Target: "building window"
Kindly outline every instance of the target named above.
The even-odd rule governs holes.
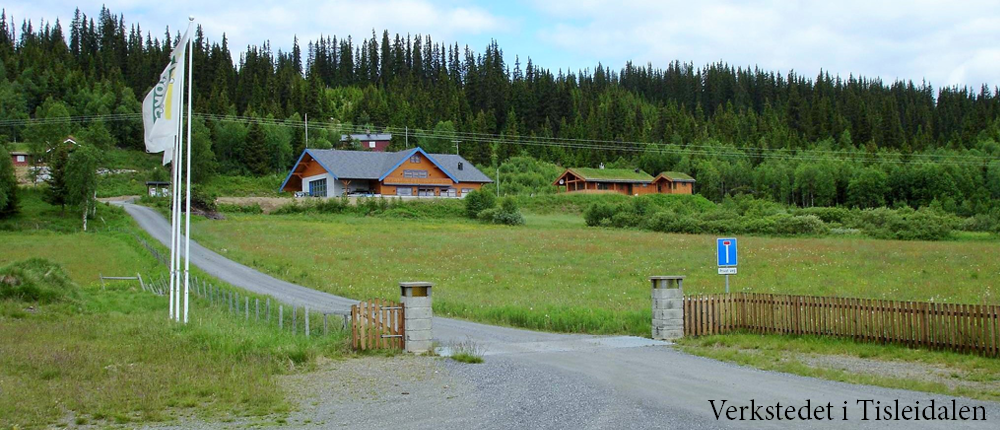
[[[19,163],[24,163],[26,160],[25,156],[21,155],[19,155],[16,157],[16,161]]]
[[[409,170],[404,170],[403,174],[404,178],[428,178],[428,170],[411,170],[407,169]]]
[[[461,191],[462,196],[464,196],[472,192],[474,190],[470,188],[462,188]]]
[[[441,194],[441,196],[453,197],[457,197],[457,190],[454,188],[448,188],[446,189],[442,189]]]
[[[418,188],[418,196],[423,197],[431,197],[435,196],[435,193],[433,188]]]
[[[608,184],[606,183],[597,183],[597,189],[600,190],[608,190]]]
[[[396,189],[396,194],[399,196],[412,196],[412,188],[402,188],[402,187]]]
[[[672,190],[676,190],[677,188],[677,183],[671,183],[671,188]]]
[[[322,179],[314,180],[309,182],[309,195],[315,197],[327,197],[327,182],[326,177]]]
[[[418,154],[414,154],[414,155],[410,157],[410,163],[417,164],[419,164],[421,161],[420,155]]]
[[[374,141],[370,141],[369,144],[369,148],[376,148],[376,142]]]

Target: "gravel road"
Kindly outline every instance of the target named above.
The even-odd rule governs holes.
[[[285,426],[297,427],[406,428],[480,428],[484,429],[561,428],[891,428],[912,429],[935,428],[1000,428],[1000,404],[917,392],[841,383],[753,369],[685,354],[662,342],[627,336],[609,337],[544,333],[435,317],[433,324],[436,338],[444,344],[471,339],[486,350],[485,364],[465,365],[439,359],[404,357],[392,359],[415,364],[403,366],[391,362],[372,380],[368,396],[339,385],[358,376],[357,370],[341,369],[308,377],[331,390],[317,401],[307,402]],[[328,312],[345,312],[355,301],[282,281],[230,260],[191,241],[192,263],[206,272],[228,283],[284,301]],[[856,402],[866,399],[903,406],[927,406],[933,398],[937,405],[983,406],[988,421],[875,421],[870,407],[868,421],[862,420],[863,407]],[[709,401],[726,399],[726,406],[772,405],[795,406],[832,404],[835,421],[802,420],[718,420]],[[160,214],[146,207],[124,204],[125,209],[155,238],[165,243],[169,241],[169,224]],[[407,394],[395,383],[415,380],[427,383],[408,383]],[[419,378],[432,367],[434,378]],[[841,420],[846,401],[848,421]],[[436,388],[448,384],[452,392]]]

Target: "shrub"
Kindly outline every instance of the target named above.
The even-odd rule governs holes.
[[[60,265],[38,257],[26,260],[13,263],[0,269],[0,299],[10,299],[29,302],[51,303],[75,298],[77,286],[70,280]]]
[[[191,203],[192,207],[208,212],[214,212],[218,209],[215,201],[217,197],[215,193],[198,187],[193,187],[191,195]]]
[[[467,217],[474,219],[478,217],[479,213],[484,210],[492,208],[496,206],[496,197],[491,193],[480,190],[476,190],[466,195],[464,200]]]
[[[585,222],[589,226],[600,226],[609,223],[615,212],[615,207],[605,202],[597,202],[590,205],[584,213]]]
[[[810,208],[802,208],[794,211],[795,215],[815,216],[824,222],[829,223],[836,223],[843,224],[851,220],[853,213],[848,209],[836,207],[812,207]]]
[[[500,207],[495,207],[486,209],[477,214],[477,218],[482,221],[496,224],[509,225],[523,225],[525,221],[519,209],[515,200],[511,197],[505,197],[501,202]]]
[[[829,233],[829,228],[819,217],[811,215],[800,216],[781,215],[774,217],[774,233],[784,235],[820,235]]]
[[[941,240],[950,237],[951,233],[958,225],[958,220],[955,216],[929,208],[923,208],[916,210],[906,207],[894,210],[885,208],[869,209],[861,211],[854,225],[867,235],[877,238],[886,239],[913,240]]]
[[[263,213],[261,206],[257,203],[249,205],[225,204],[218,204],[218,211],[228,213],[240,213],[253,214],[258,215]]]

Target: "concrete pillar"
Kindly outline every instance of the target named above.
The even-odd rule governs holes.
[[[433,334],[432,329],[432,299],[431,292],[433,284],[428,282],[400,282],[401,296],[400,301],[404,308],[404,336],[406,352],[422,354],[431,350]]]
[[[658,340],[674,340],[683,337],[684,330],[683,299],[682,282],[685,276],[653,276],[649,278],[652,284],[652,338]]]

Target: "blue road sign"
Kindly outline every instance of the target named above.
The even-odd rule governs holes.
[[[737,266],[737,238],[717,238],[717,258],[719,266]]]

